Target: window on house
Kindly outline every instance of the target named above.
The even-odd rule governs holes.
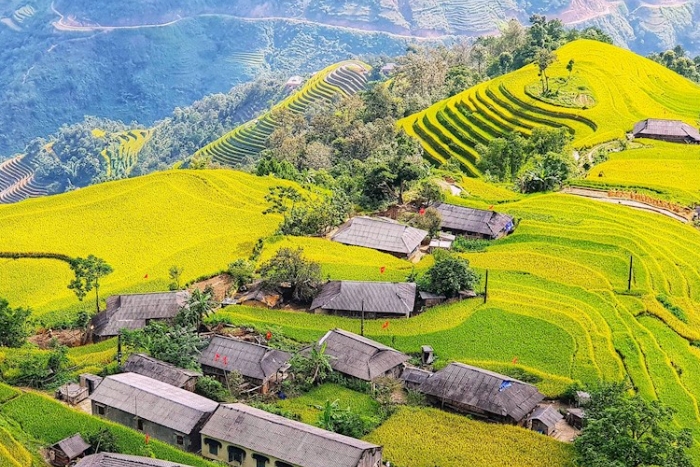
[[[208,438],[204,438],[204,443],[208,446],[209,450],[209,453],[214,456],[218,456],[218,452],[222,445],[220,442],[213,439]]]
[[[105,415],[105,407],[101,405],[96,405],[97,409],[97,414],[100,415]]]
[[[242,449],[235,446],[228,446],[228,462],[238,462],[242,464],[245,460],[246,455],[246,451]]]
[[[256,462],[256,467],[266,467],[269,462],[269,458],[259,454],[253,454],[252,457]]]
[[[142,419],[137,419],[137,428],[139,431],[143,431],[144,429],[144,424]]]
[[[293,465],[285,462],[280,461],[276,461],[275,463],[275,467],[293,467]]]
[[[184,445],[184,437],[181,435],[176,435],[176,444],[179,445]]]

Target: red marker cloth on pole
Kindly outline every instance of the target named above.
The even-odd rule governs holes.
[[[220,355],[217,353],[216,352],[214,359],[214,361],[218,361],[220,359]]]
[[[149,275],[147,273],[144,277],[144,279],[148,279]]]
[[[145,436],[145,444],[149,444],[150,438],[150,437],[147,433]]]
[[[425,208],[420,208],[419,213],[421,216],[425,214]]]
[[[390,321],[386,321],[384,324],[383,322],[382,329],[386,329],[388,328],[390,323],[388,322]]]
[[[514,357],[512,361],[513,364],[516,364],[518,362],[518,358],[516,357]]]
[[[380,273],[383,274],[385,273],[386,268],[387,267],[383,266],[381,267],[380,268]]]
[[[489,206],[489,210],[493,210],[493,207],[495,206],[491,205]]]
[[[272,334],[269,330],[266,334],[266,340],[271,340],[272,336]]]

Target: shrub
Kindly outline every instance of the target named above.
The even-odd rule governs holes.
[[[218,402],[222,402],[226,400],[229,394],[225,387],[215,378],[208,376],[199,377],[196,383],[195,390],[196,393],[202,396]]]

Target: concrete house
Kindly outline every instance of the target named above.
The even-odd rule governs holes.
[[[189,293],[185,291],[174,292],[139,294],[110,296],[107,300],[107,309],[91,319],[91,330],[93,341],[97,342],[109,338],[117,336],[121,329],[135,330],[143,328],[152,320],[172,320],[182,308],[186,305],[189,298]]]
[[[200,440],[199,431],[220,404],[193,393],[135,373],[123,373],[106,377],[90,397],[93,415],[108,419],[147,434],[152,437],[194,453],[200,449]]]
[[[183,464],[147,457],[136,456],[112,453],[107,453],[103,452],[85,457],[76,464],[75,467],[190,467]]]
[[[130,372],[140,374],[171,385],[180,388],[193,392],[195,389],[196,381],[202,374],[198,372],[183,369],[171,364],[164,362],[143,354],[132,354],[127,360],[123,367],[124,372]]]
[[[286,376],[286,371],[291,354],[261,345],[233,338],[216,335],[212,337],[208,346],[201,353],[199,360],[203,373],[208,376],[214,376],[225,382],[227,374],[231,372],[239,372],[247,382],[257,388],[261,393],[267,393],[273,385],[283,380]]]
[[[237,403],[228,405],[221,405],[202,429],[202,455],[209,459],[221,461],[237,467],[380,467],[382,459],[382,448],[376,445],[338,434]]]
[[[665,141],[683,143],[700,144],[700,133],[698,129],[683,122],[676,120],[654,119],[648,119],[636,123],[633,130],[633,134],[635,138],[645,138],[656,139]]]
[[[336,234],[332,236],[331,240],[348,245],[365,247],[388,253],[400,258],[410,258],[416,254],[422,242],[428,234],[426,231],[404,225],[388,219],[359,216],[351,219],[339,228]]]
[[[443,203],[440,203],[434,206],[440,215],[442,220],[441,229],[466,236],[491,240],[500,238],[511,233],[514,229],[514,221],[512,217],[494,211],[475,209]]]
[[[360,317],[364,310],[364,317],[368,319],[386,317],[409,317],[414,312],[417,292],[416,283],[408,283],[370,282],[350,281],[330,281],[323,286],[320,292],[313,301],[310,310],[318,314],[336,314]]]
[[[460,363],[451,363],[422,382],[418,390],[426,395],[430,401],[439,406],[463,413],[490,420],[504,423],[520,425],[524,424],[526,418],[545,397],[534,386],[497,373]]]
[[[400,377],[405,364],[411,357],[389,347],[361,336],[339,329],[329,331],[318,343],[319,346],[326,345],[325,355],[330,356],[330,362],[333,370],[348,376],[369,382],[381,377]]]

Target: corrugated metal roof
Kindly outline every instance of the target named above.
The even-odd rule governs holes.
[[[435,207],[442,219],[441,228],[473,234],[484,235],[494,238],[506,233],[513,228],[513,219],[509,216],[489,210],[482,210],[453,205],[444,203],[439,203]]]
[[[124,365],[123,370],[127,372],[137,373],[177,387],[182,388],[191,378],[202,376],[201,373],[189,370],[181,369],[174,365],[164,362],[143,354],[132,354],[127,360]]]
[[[416,292],[416,283],[410,283],[370,282],[352,281],[331,281],[324,285],[318,296],[314,299],[310,309],[314,310],[318,308],[329,310],[337,310],[357,312],[365,311],[371,313],[381,313],[408,316],[413,312],[415,306]]]
[[[421,384],[419,391],[448,403],[472,406],[492,414],[500,416],[509,416],[516,421],[520,421],[538,405],[545,397],[534,386],[497,373],[460,363],[452,363],[443,369],[435,373]]]
[[[633,133],[635,137],[653,136],[660,137],[666,136],[676,138],[684,138],[696,142],[700,142],[700,131],[696,128],[689,125],[681,121],[676,120],[654,119],[648,119],[639,122],[634,126]]]
[[[547,426],[553,428],[556,424],[558,422],[564,418],[561,414],[557,409],[550,405],[542,405],[537,407],[534,411],[531,416],[528,417],[528,420],[539,420]]]
[[[212,337],[207,348],[203,350],[199,358],[199,364],[205,365],[227,371],[235,371],[246,377],[263,380],[273,375],[291,359],[291,354],[261,345],[219,335]]]
[[[84,457],[78,462],[75,467],[190,467],[183,464],[175,463],[171,461],[160,460],[148,457],[143,457],[112,453],[100,453]]]
[[[405,382],[410,383],[414,385],[420,385],[428,378],[432,375],[432,372],[412,367],[407,367],[403,372],[401,376],[401,380]]]
[[[202,435],[227,442],[255,452],[271,456],[296,466],[305,467],[356,467],[365,451],[370,450],[381,449],[379,446],[308,425],[238,403],[236,404],[222,405],[205,425],[201,431]]]
[[[378,377],[409,360],[410,357],[382,344],[352,333],[338,329],[330,331],[319,341],[319,345],[327,344],[325,353],[331,357],[331,365],[334,370],[366,381],[370,381]]]
[[[184,434],[190,434],[201,420],[206,417],[216,409],[218,403],[193,393],[136,373],[123,373],[106,377],[90,397],[94,402],[107,406],[115,408],[135,416],[172,429]]]
[[[67,456],[70,461],[81,455],[91,447],[88,443],[85,442],[79,433],[76,434],[68,438],[62,440],[56,443],[53,447],[56,447],[62,451]]]
[[[332,238],[332,240],[343,244],[366,247],[393,253],[410,254],[418,248],[423,240],[428,235],[426,231],[403,225],[391,220],[366,217],[354,217],[344,224]]]
[[[107,299],[107,309],[94,317],[91,322],[94,327],[94,334],[101,337],[116,336],[121,329],[139,329],[145,327],[146,320],[157,319],[172,319],[186,305],[190,295],[185,291],[124,295],[112,296]]]

